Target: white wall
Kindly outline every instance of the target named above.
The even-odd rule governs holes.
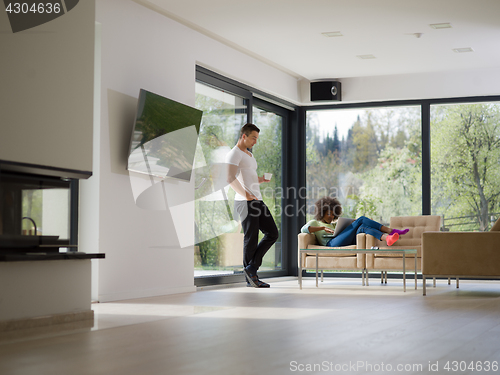
[[[90,311],[91,283],[90,260],[49,260],[45,261],[0,262],[0,299],[1,303],[0,314],[0,322],[41,317],[51,315],[76,313]]]
[[[136,104],[140,87],[188,105],[194,106],[195,94],[195,65],[200,64],[277,96],[298,100],[298,88],[296,79],[248,56],[232,49],[132,1],[124,0],[103,0],[96,3],[96,20],[101,26],[100,104],[100,128],[96,140],[94,156],[100,165],[94,167],[94,174],[82,192],[80,239],[81,251],[106,253],[106,259],[99,261],[97,295],[93,297],[103,301],[194,291],[194,263],[193,246],[181,248],[174,225],[174,219],[188,227],[188,235],[192,236],[194,223],[194,209],[183,209],[181,213],[161,209],[163,202],[159,201],[157,211],[140,209],[135,204],[126,163]],[[166,190],[175,191],[176,197],[189,200],[194,197],[193,184],[169,182]],[[92,204],[86,197],[98,195],[99,205]],[[90,229],[98,226],[98,235]]]
[[[0,160],[34,164],[88,172],[92,170],[92,124],[94,49],[94,20],[95,6],[94,1],[80,1],[78,5],[65,15],[37,27],[13,34],[10,27],[7,12],[0,11],[0,44],[1,48],[0,93]]]

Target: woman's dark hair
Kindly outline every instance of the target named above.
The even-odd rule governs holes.
[[[239,138],[241,139],[244,133],[247,137],[250,136],[253,131],[260,133],[260,129],[255,125],[250,123],[247,123],[241,128]]]
[[[334,219],[337,219],[342,213],[342,208],[340,202],[335,198],[328,196],[319,199],[315,204],[315,219],[318,221],[322,220],[326,212],[329,211],[334,215]]]

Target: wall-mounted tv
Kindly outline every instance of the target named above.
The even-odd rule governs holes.
[[[190,181],[202,115],[202,111],[196,109],[148,91],[141,89],[139,95],[135,122],[131,138],[127,170],[142,173],[161,178],[174,178],[186,181]]]

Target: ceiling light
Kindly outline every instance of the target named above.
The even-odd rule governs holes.
[[[441,29],[452,28],[451,24],[449,23],[439,23],[435,24],[430,24],[429,26],[434,29]]]
[[[453,49],[454,52],[459,53],[474,52],[474,50],[472,48],[468,47],[466,48],[459,48]]]
[[[370,54],[366,55],[358,55],[357,57],[361,59],[375,59],[376,57],[374,55]]]
[[[339,37],[344,35],[339,31],[334,31],[336,32],[325,32],[321,34],[325,36],[328,37]]]

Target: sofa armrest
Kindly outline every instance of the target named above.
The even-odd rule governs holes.
[[[299,233],[298,236],[298,264],[303,266],[304,268],[306,254],[301,255],[300,250],[301,249],[306,249],[310,246],[308,245],[313,245],[317,244],[316,237],[314,234],[303,233]]]
[[[308,248],[309,245],[312,245],[317,244],[316,237],[314,234],[303,233],[299,233],[298,236],[298,248],[300,249],[304,249]]]
[[[500,232],[425,232],[422,236],[422,275],[428,275],[459,276],[500,276]]]

